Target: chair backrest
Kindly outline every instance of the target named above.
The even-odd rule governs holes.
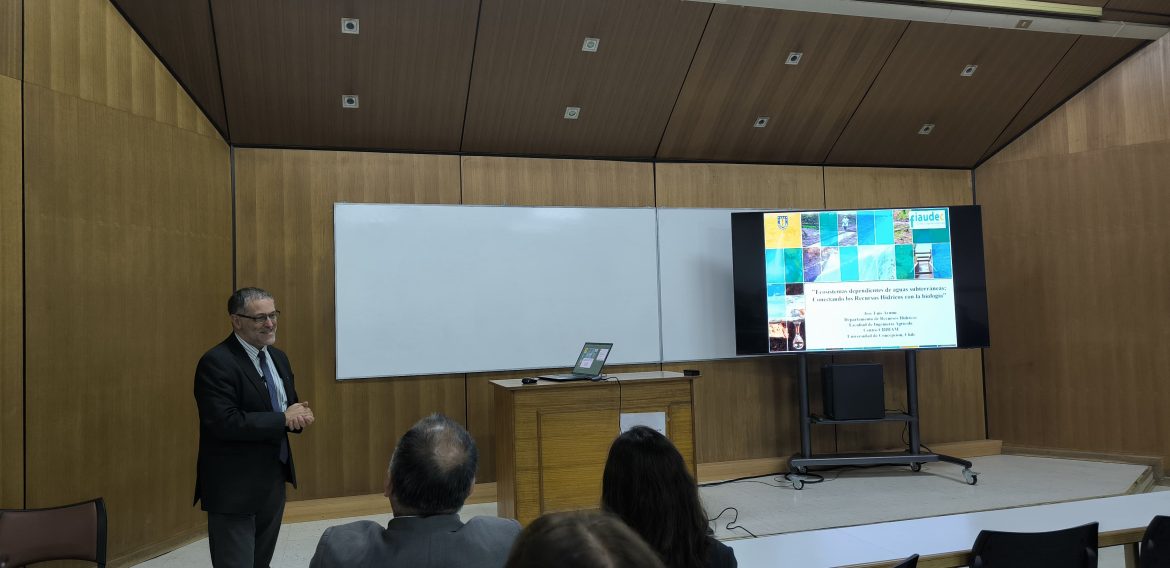
[[[105,567],[107,534],[105,505],[102,498],[56,508],[12,510],[0,510],[0,558],[5,558],[5,567],[18,568],[34,562],[69,559],[93,561],[100,567]]]
[[[914,554],[893,567],[896,568],[916,568],[918,562],[919,556],[918,554]]]
[[[1159,515],[1152,519],[1145,532],[1140,545],[1139,560],[1139,568],[1170,568],[1170,516]]]
[[[1097,568],[1098,523],[1090,523],[1081,526],[1055,531],[1030,533],[983,530],[979,533],[972,548],[970,563],[970,568]]]

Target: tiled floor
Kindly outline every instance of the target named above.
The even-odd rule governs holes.
[[[906,468],[887,467],[827,472],[823,483],[808,483],[799,492],[781,478],[766,477],[700,489],[710,518],[722,513],[713,525],[720,539],[749,538],[748,531],[758,536],[805,530],[1091,498],[1129,493],[1146,470],[1146,466],[1019,456],[990,456],[972,460],[980,479],[975,487],[965,484],[959,467],[941,463],[925,465],[922,471],[914,474]],[[272,566],[276,568],[307,567],[321,533],[328,527],[360,518],[284,524]],[[206,538],[140,565],[147,568],[180,568],[210,565]],[[1101,556],[1100,568],[1121,568],[1123,564],[1120,549],[1104,549]],[[462,516],[495,515],[495,503],[466,506]],[[361,518],[386,523],[388,514]]]

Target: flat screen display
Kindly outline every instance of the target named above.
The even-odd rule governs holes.
[[[731,214],[736,326],[737,354],[776,354],[804,352],[985,347],[989,342],[980,209],[976,206],[940,207],[859,210],[747,212]]]

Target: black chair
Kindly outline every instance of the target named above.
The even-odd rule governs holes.
[[[100,567],[105,567],[107,538],[106,509],[102,498],[60,507],[37,509],[0,510],[0,560],[5,568],[19,568],[35,562],[54,560],[87,560],[95,563]]]
[[[1032,533],[983,530],[978,535],[972,548],[969,567],[977,568],[1097,568],[1098,523],[1090,523],[1080,526],[1056,531]]]
[[[916,568],[919,557],[919,554],[914,554],[893,567],[894,568]]]
[[[1153,518],[1147,528],[1140,543],[1139,568],[1170,568],[1170,516],[1159,515]]]

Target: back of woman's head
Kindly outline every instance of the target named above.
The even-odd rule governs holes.
[[[669,568],[697,568],[705,566],[708,546],[706,517],[699,498],[697,487],[680,453],[666,437],[651,428],[634,427],[617,438],[611,446],[603,475],[602,508],[617,515],[639,534],[664,560]]]
[[[663,568],[662,562],[651,548],[634,532],[616,517],[603,513],[566,512],[544,515],[525,528],[514,543],[505,568],[542,568],[553,566],[560,568]]]

